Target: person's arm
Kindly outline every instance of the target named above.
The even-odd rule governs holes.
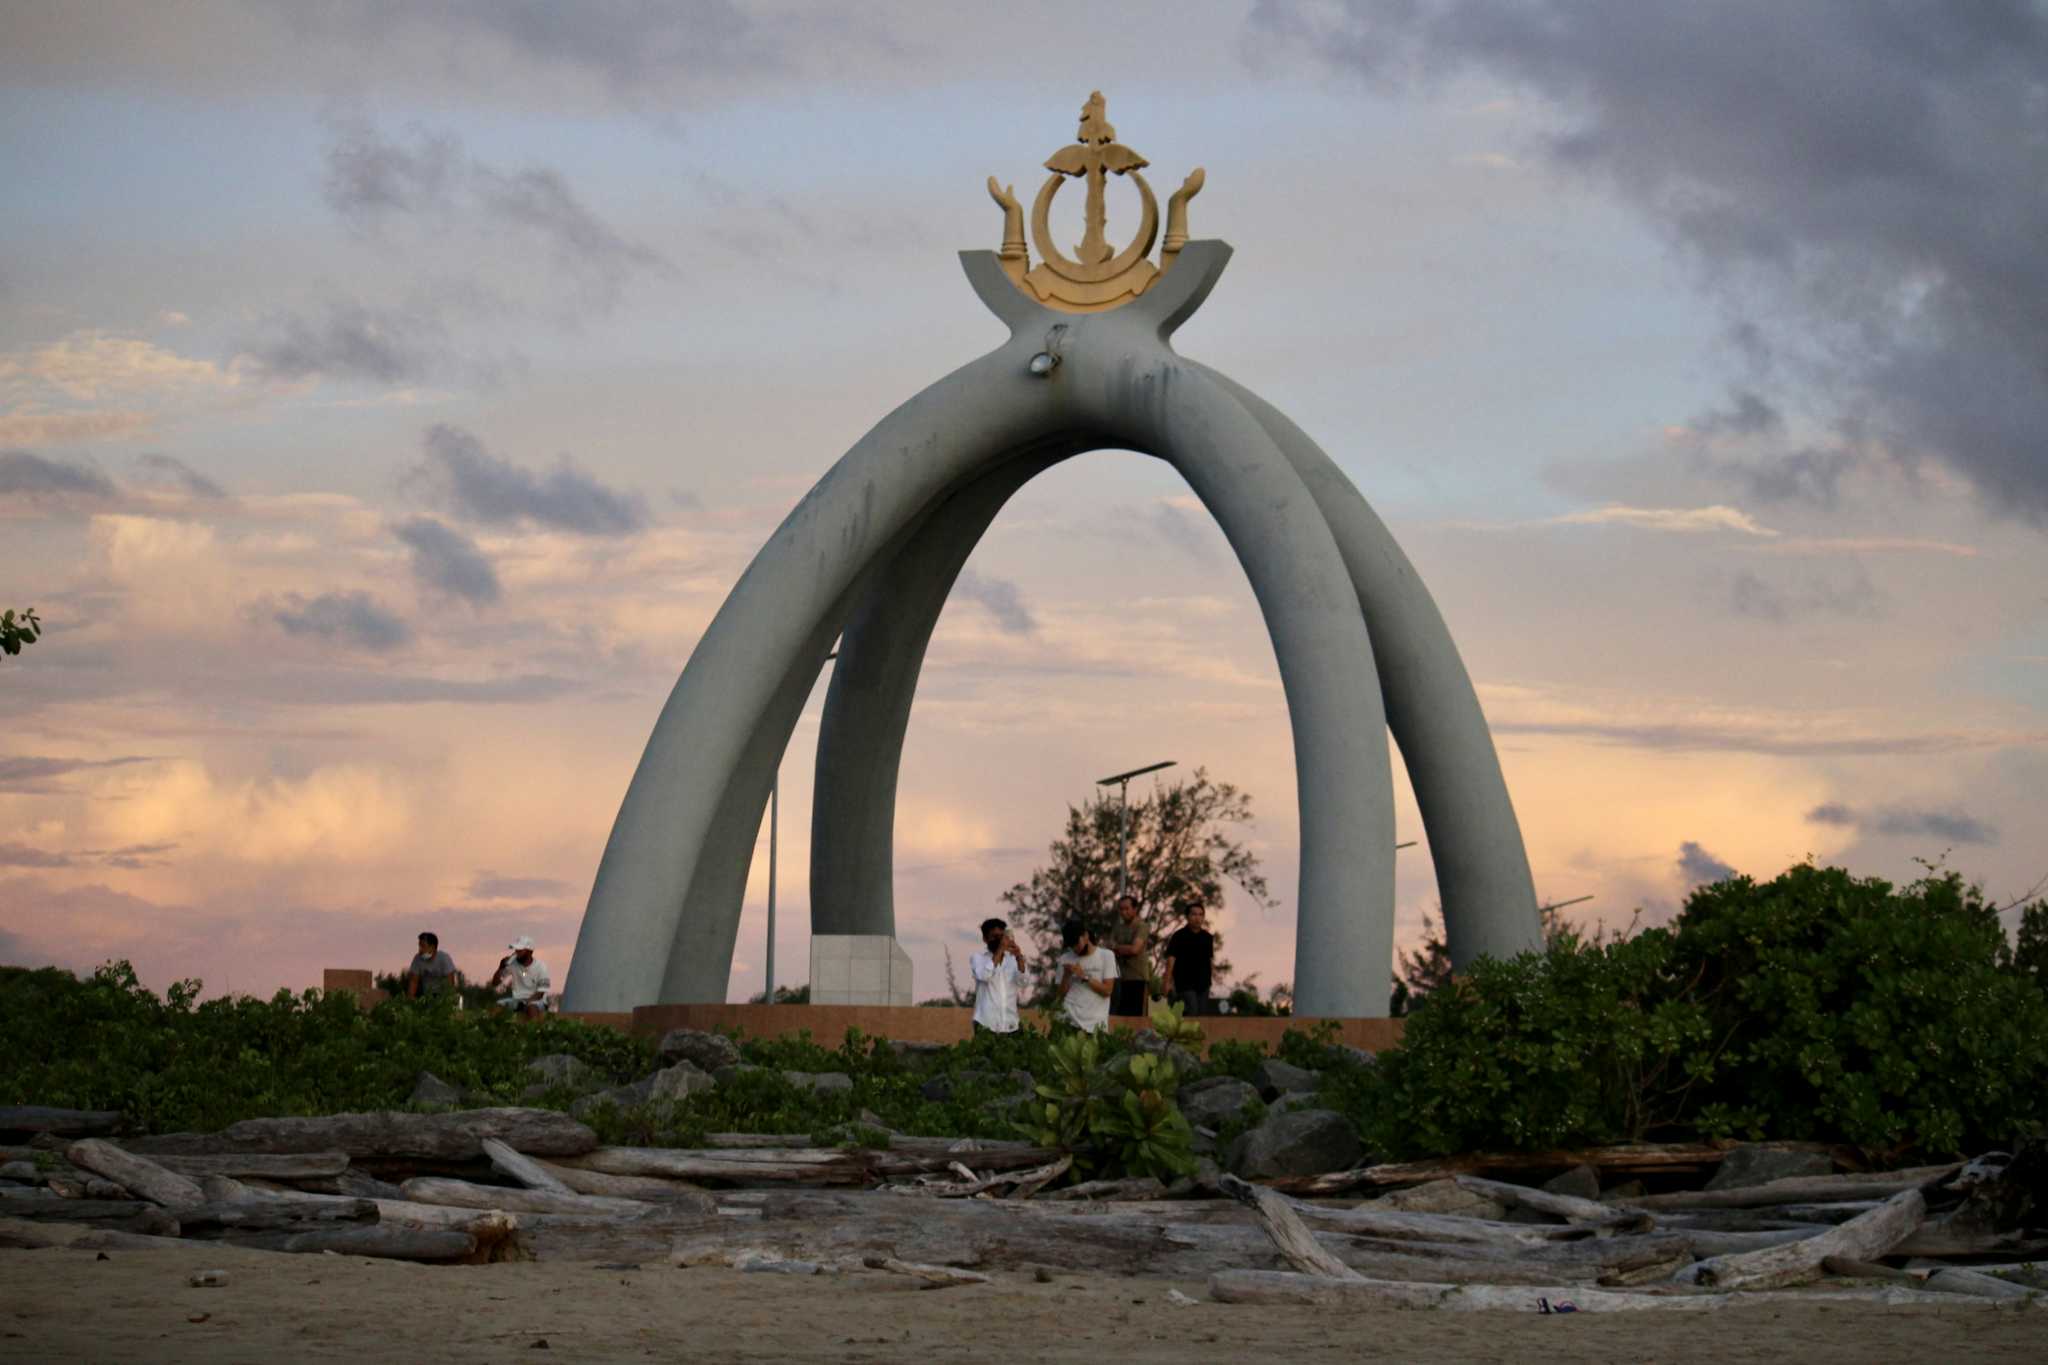
[[[1149,931],[1141,921],[1135,926],[1133,940],[1128,944],[1114,944],[1111,949],[1118,958],[1143,957],[1149,946]]]
[[[970,974],[977,983],[987,983],[995,973],[995,960],[990,953],[984,951],[974,954],[970,959]]]

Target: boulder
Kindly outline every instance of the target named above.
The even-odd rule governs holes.
[[[1589,1164],[1580,1164],[1545,1182],[1541,1187],[1544,1191],[1596,1201],[1600,1194],[1600,1183],[1597,1170]]]
[[[1364,1153],[1353,1125],[1342,1115],[1330,1110],[1302,1110],[1271,1116],[1239,1139],[1232,1149],[1230,1165],[1239,1175],[1251,1178],[1313,1175],[1352,1169]]]
[[[1274,1058],[1267,1058],[1260,1062],[1254,1072],[1252,1082],[1266,1099],[1271,1100],[1283,1094],[1315,1092],[1320,1082],[1316,1072]]]
[[[580,1091],[592,1088],[597,1082],[596,1072],[588,1065],[571,1054],[550,1054],[530,1061],[526,1069],[535,1079],[521,1091],[522,1099],[537,1099],[557,1088],[567,1088]]]
[[[1644,1182],[1638,1179],[1631,1179],[1603,1190],[1600,1196],[1602,1202],[1613,1203],[1626,1202],[1646,1195],[1648,1191]]]
[[[655,1077],[651,1076],[628,1085],[607,1088],[578,1098],[570,1107],[571,1116],[581,1119],[607,1105],[623,1108],[640,1107],[651,1100]]]
[[[716,1074],[720,1068],[740,1064],[741,1052],[733,1040],[721,1034],[678,1027],[664,1035],[656,1049],[657,1060],[666,1065],[687,1061],[705,1073]]]
[[[1201,1069],[1200,1059],[1191,1052],[1177,1044],[1168,1042],[1155,1033],[1143,1030],[1134,1037],[1133,1044],[1136,1051],[1163,1056],[1172,1063],[1178,1077],[1183,1079],[1197,1075]]]
[[[1736,1147],[1728,1152],[1706,1188],[1710,1190],[1736,1189],[1758,1185],[1782,1178],[1827,1175],[1833,1172],[1833,1162],[1826,1153],[1782,1150],[1765,1147],[1744,1145]]]
[[[648,1101],[662,1100],[681,1101],[691,1094],[713,1089],[716,1083],[712,1076],[688,1061],[681,1061],[656,1073],[645,1081]]]
[[[1220,1178],[1221,1172],[1216,1162],[1206,1157],[1198,1157],[1192,1174],[1180,1178],[1169,1185],[1165,1193],[1167,1198],[1202,1198],[1215,1197],[1221,1193]]]
[[[441,1080],[430,1072],[424,1070],[418,1073],[415,1085],[407,1102],[410,1107],[426,1109],[447,1109],[456,1107],[461,1103],[462,1095],[458,1088]]]
[[[852,1092],[854,1084],[850,1076],[845,1073],[832,1072],[822,1073],[809,1073],[798,1071],[786,1070],[781,1073],[784,1079],[796,1087],[823,1094]]]
[[[1258,1091],[1248,1083],[1228,1076],[1221,1076],[1194,1082],[1181,1088],[1178,1095],[1180,1108],[1191,1124],[1213,1127],[1236,1117],[1248,1104],[1259,1098]]]

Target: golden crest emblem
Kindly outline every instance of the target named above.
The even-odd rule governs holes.
[[[1170,198],[1159,265],[1148,259],[1159,232],[1159,210],[1154,194],[1141,172],[1150,162],[1116,139],[1116,130],[1106,119],[1106,100],[1098,90],[1083,105],[1076,141],[1053,154],[1044,164],[1051,174],[1038,192],[1032,210],[1031,231],[1041,262],[1032,267],[1025,245],[1022,208],[1011,187],[1004,187],[990,176],[988,192],[1005,213],[1004,237],[998,256],[1006,275],[1025,293],[1051,309],[1081,313],[1109,310],[1138,296],[1167,268],[1187,241],[1187,202],[1204,186],[1204,171],[1197,167]],[[1114,250],[1106,235],[1105,179],[1110,175],[1127,176],[1140,194],[1141,212],[1138,232],[1122,250]],[[1054,198],[1070,178],[1086,184],[1084,234],[1073,259],[1060,252],[1050,229],[1050,212]]]

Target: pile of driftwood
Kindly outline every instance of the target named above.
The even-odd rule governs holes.
[[[1815,1175],[1720,1190],[1672,1189],[1591,1200],[1506,1180],[1586,1163],[1608,1174],[1710,1170],[1723,1148],[1642,1146],[1391,1165],[1255,1185],[1224,1175],[1194,1197],[1171,1198],[1156,1180],[1090,1182],[1058,1188],[1070,1158],[1021,1143],[894,1136],[886,1148],[815,1147],[800,1138],[723,1134],[692,1150],[600,1147],[588,1127],[552,1110],[506,1109],[250,1120],[217,1133],[111,1140],[115,1116],[0,1108],[0,1129],[35,1135],[27,1145],[0,1151],[0,1246],[48,1245],[58,1223],[90,1227],[70,1245],[154,1247],[193,1237],[276,1251],[329,1251],[447,1263],[523,1259],[731,1266],[804,1275],[878,1266],[936,1285],[978,1282],[993,1271],[1147,1274],[1205,1280],[1215,1301],[1367,1304],[1453,1308],[1702,1309],[1818,1282],[1835,1297],[1956,1303],[2021,1300],[2048,1284],[2027,1262],[2048,1249],[2048,1152],[1901,1171]]]

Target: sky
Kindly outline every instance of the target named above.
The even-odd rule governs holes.
[[[1391,526],[1447,617],[1491,722],[1542,898],[1583,926],[1665,922],[1699,882],[1814,859],[1901,881],[1935,863],[2016,903],[2048,865],[2048,11],[2029,3],[1335,0],[1329,3],[748,5],[735,0],[188,0],[184,4],[0,2],[0,605],[39,610],[47,635],[0,666],[0,961],[84,968],[126,957],[152,986],[199,976],[210,993],[315,986],[324,967],[398,968],[425,927],[474,972],[525,933],[562,978],[606,835],[660,704],[737,575],[805,490],[884,413],[1004,336],[965,285],[955,253],[1000,244],[987,176],[1029,191],[1094,89],[1162,188],[1204,167],[1191,233],[1234,245],[1230,270],[1174,344],[1272,400],[1327,449]],[[1231,960],[1266,986],[1291,977],[1297,842],[1292,746],[1272,648],[1230,548],[1170,467],[1127,452],[1096,452],[1041,476],[1002,513],[946,607],[919,686],[896,810],[898,931],[928,996],[1101,776],[1168,758],[1247,790],[1274,908],[1235,898],[1219,918]],[[808,958],[808,822],[820,685],[784,759],[777,873],[778,981],[801,981]],[[1413,945],[1437,899],[1425,833],[1400,777],[1397,940]],[[763,986],[768,843],[763,827],[731,980],[735,1000]],[[1110,236],[1130,230],[1130,189],[1112,184]]]

